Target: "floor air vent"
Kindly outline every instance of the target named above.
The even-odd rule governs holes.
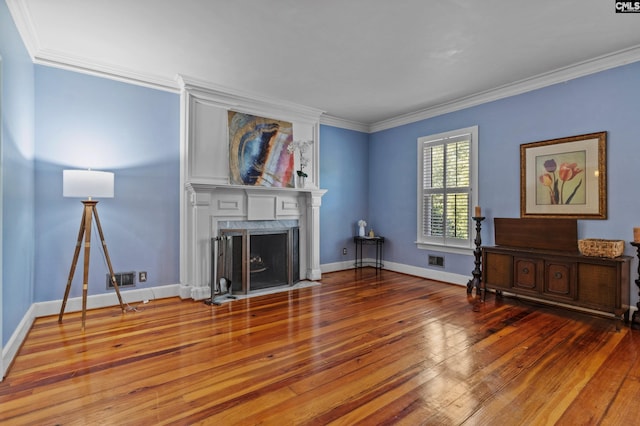
[[[435,256],[429,255],[428,258],[428,263],[431,267],[432,266],[444,267],[444,257],[442,256]]]

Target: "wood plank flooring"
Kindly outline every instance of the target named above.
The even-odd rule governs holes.
[[[46,425],[161,425],[166,424],[263,425],[596,425],[636,424],[640,418],[640,333],[625,326],[617,333],[613,320],[488,295],[484,304],[466,293],[466,288],[386,271],[377,274],[370,268],[323,274],[322,285],[213,306],[175,298],[154,300],[122,315],[118,307],[88,311],[85,333],[80,330],[80,313],[66,313],[60,326],[56,316],[37,319],[0,389],[0,423]]]

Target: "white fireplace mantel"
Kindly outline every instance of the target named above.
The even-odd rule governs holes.
[[[210,296],[212,247],[211,239],[219,235],[220,224],[226,221],[264,221],[297,220],[300,231],[300,279],[318,280],[321,278],[319,244],[320,231],[319,212],[322,197],[326,191],[317,189],[265,188],[190,183],[186,185],[189,202],[187,223],[188,227],[186,246],[187,251],[186,278],[189,285],[184,287],[184,296],[202,300]]]
[[[326,190],[319,189],[319,131],[321,111],[299,105],[222,88],[197,80],[180,76],[179,80],[182,86],[181,115],[181,239],[180,258],[181,298],[203,299],[210,296],[211,254],[211,238],[218,236],[218,223],[222,221],[297,220],[300,232],[300,279],[319,280],[321,276],[319,246],[320,229],[319,220],[321,200]],[[292,122],[294,140],[312,140],[309,163],[305,170],[309,175],[305,188],[291,188],[229,185],[229,158],[228,111],[242,112]]]

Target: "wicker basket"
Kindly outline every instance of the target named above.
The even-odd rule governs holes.
[[[583,239],[578,241],[579,250],[582,255],[595,257],[614,258],[623,254],[625,241],[619,240],[591,239]]]

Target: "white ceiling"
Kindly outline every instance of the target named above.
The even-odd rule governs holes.
[[[183,75],[219,86],[304,105],[325,111],[329,117],[367,128],[420,112],[513,94],[624,63],[640,60],[640,14],[617,14],[611,0],[190,0],[6,0],[34,62],[109,75],[175,91],[179,87],[175,76]]]

